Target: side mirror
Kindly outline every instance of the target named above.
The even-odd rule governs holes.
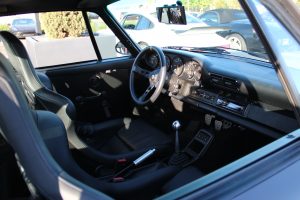
[[[180,24],[185,25],[187,24],[185,10],[184,6],[181,5],[183,4],[179,1],[178,0],[177,5],[166,5],[162,7],[157,7],[156,9],[157,13],[158,21],[167,24]]]
[[[122,55],[130,55],[130,54],[127,48],[120,42],[118,42],[115,46],[115,48],[116,52]]]

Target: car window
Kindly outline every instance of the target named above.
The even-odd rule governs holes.
[[[34,21],[31,19],[16,19],[18,20],[14,20],[12,24],[15,25],[21,25],[34,24]]]
[[[233,12],[233,15],[234,19],[238,20],[243,19],[247,19],[247,16],[245,12],[241,11],[239,12]]]
[[[129,15],[127,16],[126,16],[124,21],[123,22],[122,27],[125,29],[136,29],[139,22],[139,18],[140,19],[138,15]]]
[[[217,0],[193,1],[183,0],[182,3],[185,9],[185,13],[187,24],[170,24],[167,17],[165,20],[166,13],[162,11],[161,24],[156,13],[157,7],[161,7],[165,5],[166,1],[123,0],[119,0],[107,6],[108,9],[121,24],[127,33],[132,39],[138,45],[142,48],[152,45],[164,48],[189,49],[196,49],[202,51],[197,48],[210,48],[214,50],[218,50],[219,48],[230,49],[230,54],[235,54],[236,56],[267,61],[268,57],[260,39],[240,4],[238,0],[229,0],[231,1]],[[153,26],[150,30],[147,28],[149,23],[145,18],[152,22]],[[168,3],[171,5],[176,2]],[[220,53],[225,51],[216,51]]]
[[[201,20],[206,23],[217,23],[215,24],[219,23],[218,17],[217,13],[213,12],[209,12],[201,16]]]
[[[128,51],[125,55],[117,53],[116,48],[116,46],[119,42],[119,40],[106,24],[97,13],[88,12],[89,22],[90,24],[96,41],[97,47],[101,55],[102,60],[103,59],[107,59],[120,57],[125,56],[130,54]],[[123,27],[129,27],[135,28],[138,22],[138,17],[136,16],[127,16],[125,21],[124,19]]]
[[[97,60],[96,54],[87,30],[82,13],[79,11],[67,11],[63,12],[59,12],[35,13],[23,15],[15,15],[3,18],[8,23],[13,24],[7,29],[19,38],[26,48],[34,68],[52,66],[59,66],[67,64],[84,62]],[[5,53],[3,45],[0,47],[0,51]],[[36,20],[39,23],[35,23]]]
[[[98,59],[84,20],[82,11],[68,11],[66,12],[52,12],[10,16],[2,19],[0,18],[0,30],[6,30],[11,32],[19,38],[26,48],[32,63],[35,68],[51,66],[58,66],[68,64],[93,61],[97,61]],[[99,51],[102,59],[115,58],[125,56],[116,52],[116,45],[119,41],[118,39],[103,21],[96,13],[89,12],[87,13],[90,25],[92,29],[96,42]],[[0,43],[0,52],[5,55],[7,55],[2,43]],[[5,20],[7,24],[1,24]],[[12,26],[7,25],[11,22]]]
[[[201,20],[187,13],[186,12],[186,17],[187,23],[200,23],[201,21]]]
[[[145,17],[141,17],[139,22],[136,28],[136,30],[144,30],[149,29],[153,27],[153,23],[148,19]]]

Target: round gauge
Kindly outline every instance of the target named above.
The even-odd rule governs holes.
[[[152,68],[156,68],[158,65],[159,61],[157,55],[153,54],[149,55],[149,56],[147,60],[147,64]]]
[[[194,71],[193,70],[189,70],[187,71],[188,79],[192,79],[194,75]]]
[[[195,78],[198,82],[201,78],[201,74],[198,72],[197,71],[194,75]]]
[[[165,56],[166,60],[166,64],[167,70],[169,70],[171,65],[171,62],[169,57],[167,56]]]
[[[174,57],[172,61],[172,66],[174,73],[178,76],[182,74],[183,70],[183,64],[184,66],[183,61],[180,57]]]
[[[185,67],[185,72],[187,75],[188,79],[192,79],[194,77],[195,69],[195,68],[192,62],[188,63]]]
[[[192,62],[193,64],[195,73],[194,74],[195,79],[198,81],[201,79],[201,73],[202,69],[198,62],[194,61]]]

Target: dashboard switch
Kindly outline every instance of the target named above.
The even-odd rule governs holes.
[[[217,105],[222,106],[226,106],[227,104],[227,102],[221,99],[218,99],[216,103]]]
[[[229,103],[226,107],[229,109],[236,111],[240,111],[238,112],[243,111],[244,108],[243,107],[233,103]]]

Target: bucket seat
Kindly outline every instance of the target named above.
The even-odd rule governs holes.
[[[111,199],[104,194],[112,195],[114,198],[125,199],[141,198],[146,199],[153,198],[159,191],[162,186],[178,172],[178,168],[174,166],[165,166],[157,167],[158,164],[135,175],[127,177],[123,182],[113,182],[108,178],[96,178],[88,174],[80,168],[73,159],[68,146],[68,142],[63,123],[59,117],[53,113],[48,111],[37,111],[30,109],[26,100],[24,93],[10,67],[4,56],[0,53],[0,125],[1,133],[16,153],[17,159],[21,167],[22,174],[25,178],[26,183],[30,185],[29,189],[34,196],[41,196],[50,199]]]
[[[114,164],[119,158],[125,158],[129,161],[135,159],[150,148],[156,148],[158,153],[162,153],[168,150],[171,139],[168,135],[162,132],[141,119],[116,119],[92,125],[76,122],[76,109],[71,100],[64,96],[53,91],[52,84],[49,78],[45,74],[41,73],[37,74],[31,62],[25,47],[19,39],[11,33],[6,31],[0,31],[0,39],[3,43],[7,54],[19,81],[22,86],[30,106],[36,110],[40,109],[50,111],[54,113],[63,121],[67,134],[68,140],[71,146],[82,152],[87,156],[104,164]],[[101,138],[100,144],[97,144],[97,147],[90,145],[80,135],[80,130],[86,131],[87,127],[91,135],[96,135]]]

